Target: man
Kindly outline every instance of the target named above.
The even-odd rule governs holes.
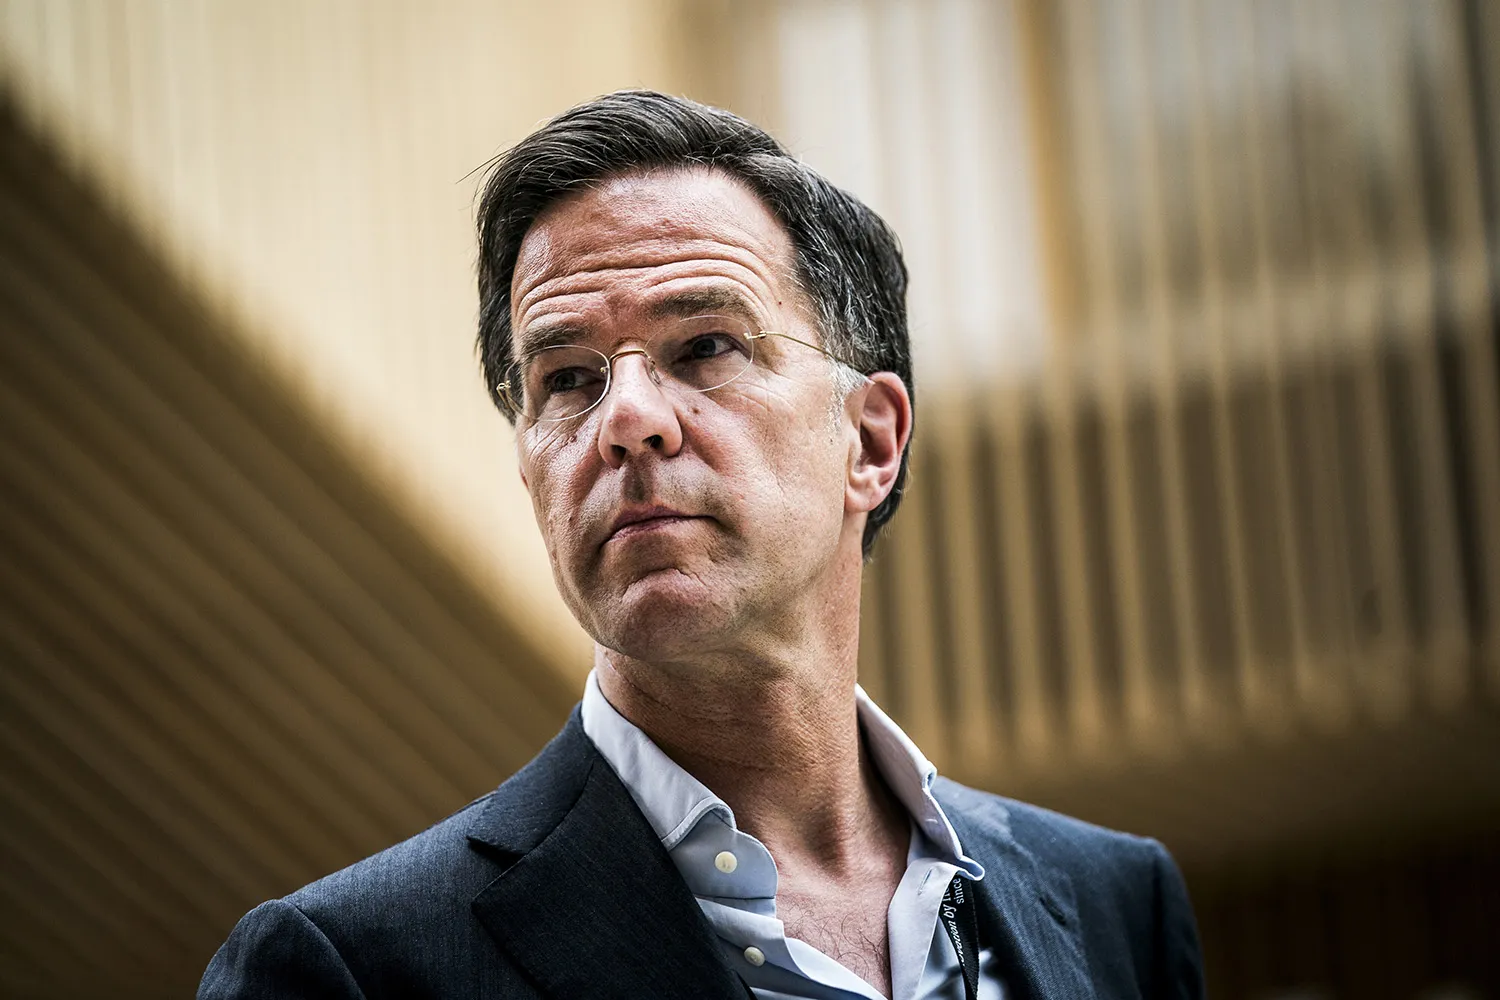
[[[518,460],[562,595],[597,646],[582,705],[543,753],[497,790],[415,838],[249,913],[208,967],[199,996],[1039,998],[1201,996],[1197,933],[1179,873],[1161,846],[936,779],[930,763],[855,684],[862,561],[899,500],[913,418],[903,263],[894,235],[869,209],[789,157],[766,133],[728,113],[659,94],[623,91],[583,105],[544,125],[493,166],[480,207],[481,361],[496,402],[516,424]]]

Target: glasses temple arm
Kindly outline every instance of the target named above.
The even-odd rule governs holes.
[[[854,366],[825,348],[785,333],[777,331],[764,330],[750,335],[750,339],[764,339],[768,337],[781,337],[815,350],[829,358],[836,363],[857,373],[867,380],[870,376],[860,371]]]

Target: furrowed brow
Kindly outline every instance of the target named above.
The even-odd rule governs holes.
[[[541,351],[551,347],[581,343],[586,335],[581,329],[571,323],[540,323],[536,326],[528,328],[522,332],[516,341],[514,352],[517,359],[522,360],[533,358]]]
[[[754,307],[745,295],[731,288],[711,287],[678,291],[653,302],[645,311],[647,317],[653,320],[723,314],[753,320],[756,314]],[[523,361],[533,358],[541,351],[551,347],[590,343],[588,331],[571,322],[550,322],[543,319],[516,335],[513,350],[517,359]]]
[[[647,314],[652,318],[680,318],[716,314],[726,314],[749,318],[755,315],[754,308],[744,295],[734,289],[722,287],[683,290],[658,300],[648,307]]]

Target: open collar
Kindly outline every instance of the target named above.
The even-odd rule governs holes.
[[[669,757],[637,726],[624,717],[604,696],[595,670],[591,670],[586,680],[580,715],[584,731],[604,759],[616,773],[667,851],[676,847],[706,815],[714,812],[732,829],[737,829],[731,808],[716,794]]]
[[[479,812],[468,833],[473,848],[493,857],[505,870],[473,900],[473,911],[500,947],[546,994],[561,998],[745,998],[745,984],[721,961],[713,934],[650,824],[585,734],[577,708],[563,730],[535,760],[497,790]],[[1016,1000],[1091,1000],[1095,996],[1080,938],[1073,884],[1067,875],[1023,847],[1011,833],[1007,810],[998,799],[939,778],[931,786],[967,852],[986,864],[987,876],[976,885],[984,941],[997,951]]]
[[[540,756],[495,792],[469,829],[470,844],[508,867],[473,900],[472,910],[498,945],[548,995],[560,998],[745,998],[744,982],[724,964],[701,911],[651,829],[620,782],[586,738],[576,709],[565,727]]]
[[[664,753],[643,731],[619,713],[603,694],[596,671],[589,672],[580,712],[586,734],[614,770],[669,853],[708,815],[716,814],[732,830],[738,830],[731,807],[721,798]],[[857,684],[854,693],[860,728],[879,773],[921,831],[943,859],[952,862],[971,879],[983,878],[983,866],[963,852],[961,840],[931,789],[938,771],[906,734]]]

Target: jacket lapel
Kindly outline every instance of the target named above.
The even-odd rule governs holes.
[[[967,854],[985,866],[985,877],[976,884],[983,942],[996,949],[1007,972],[1008,996],[1037,1000],[1087,1000],[1096,996],[1078,934],[1078,919],[1072,883],[1066,874],[1043,862],[1017,842],[1011,831],[1007,811],[994,797],[978,793],[940,778],[934,789]]]
[[[621,782],[588,741],[576,711],[561,734],[529,766],[500,788],[468,833],[478,849],[518,859],[474,900],[472,909],[501,948],[547,994],[561,998],[744,998],[744,984],[719,957],[719,947],[687,886]]]

